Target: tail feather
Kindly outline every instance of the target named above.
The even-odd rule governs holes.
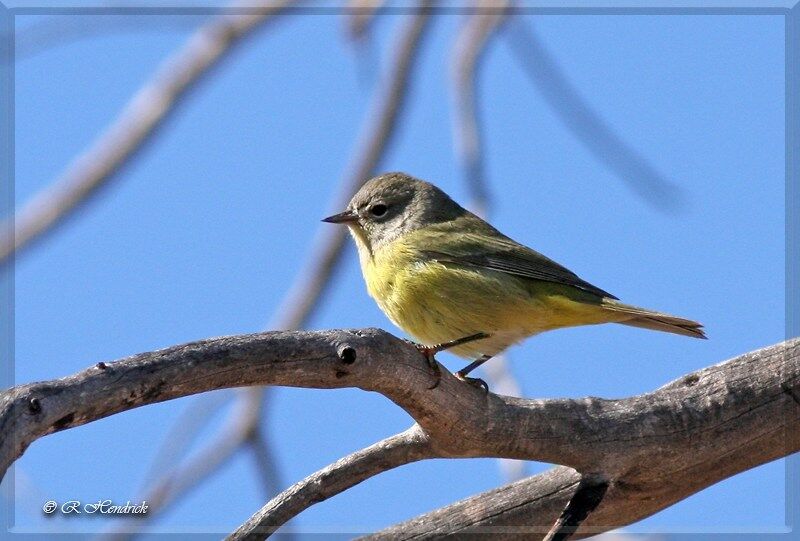
[[[695,321],[624,304],[610,299],[604,299],[602,303],[603,307],[620,315],[627,315],[631,318],[620,319],[615,322],[625,325],[672,333],[692,337],[703,339],[707,338],[703,330],[703,325]]]

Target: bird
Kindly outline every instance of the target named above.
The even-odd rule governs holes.
[[[469,365],[455,373],[456,378],[488,389],[483,379],[467,377],[471,371],[516,343],[543,332],[567,327],[614,323],[705,339],[702,323],[623,303],[617,297],[582,279],[578,275],[538,252],[510,238],[476,215],[461,206],[435,185],[401,172],[390,172],[372,178],[364,183],[341,213],[324,218],[324,222],[346,225],[356,244],[361,269],[368,292],[389,320],[416,340],[422,351],[432,358],[433,353],[446,349],[458,356],[473,360]]]

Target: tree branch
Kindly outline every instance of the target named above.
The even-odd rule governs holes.
[[[595,510],[602,500],[608,488],[609,484],[607,480],[591,476],[583,476],[580,481],[573,495],[554,525],[545,536],[543,541],[564,541],[570,537],[591,512]]]
[[[410,429],[381,441],[369,447],[347,456],[297,483],[273,499],[227,538],[232,541],[238,541],[262,539],[275,531],[283,524],[309,507],[343,491],[379,473],[416,461],[437,456],[426,433],[417,425],[413,425]]]
[[[508,0],[482,0],[477,3],[477,12],[468,16],[455,42],[452,64],[452,91],[455,98],[454,121],[454,139],[456,152],[462,164],[471,194],[473,210],[479,215],[485,217],[490,203],[489,194],[486,184],[483,146],[477,99],[477,73],[491,37],[505,18]]]
[[[521,66],[541,92],[544,99],[574,136],[602,163],[627,185],[635,194],[656,208],[669,211],[678,211],[685,202],[685,196],[680,186],[669,180],[638,152],[622,139],[582,96],[536,34],[526,24],[521,15],[508,18],[503,27],[503,35],[507,40],[511,51]]]
[[[577,535],[605,530],[638,520],[724,478],[800,449],[800,439],[784,437],[800,430],[800,339],[790,340],[687,375],[651,393],[615,401],[597,398],[532,400],[486,394],[443,371],[439,386],[429,390],[433,374],[415,347],[381,330],[368,329],[309,332],[272,332],[204,340],[97,365],[67,378],[15,387],[0,394],[0,466],[3,472],[37,438],[140,406],[219,388],[259,385],[278,385],[315,388],[355,387],[381,393],[408,412],[430,441],[432,457],[506,457],[563,464],[585,474],[600,475],[611,482],[602,505],[589,516]],[[575,491],[579,475],[567,468],[558,469],[450,506],[382,535],[434,535],[443,531],[474,532],[497,526],[541,527],[544,534]]]
[[[397,119],[407,99],[412,70],[416,61],[430,16],[430,1],[422,0],[402,32],[396,48],[397,52],[379,98],[373,105],[376,110],[368,115],[368,121],[356,155],[357,159],[353,171],[346,177],[341,194],[334,205],[334,212],[341,211],[353,195],[374,173],[396,131]],[[297,328],[310,318],[322,295],[330,277],[338,267],[348,235],[346,228],[327,228],[324,237],[312,254],[312,262],[295,282],[276,313],[280,315],[279,323],[272,328]]]
[[[653,446],[649,456],[636,454],[628,458],[629,468],[624,473],[613,476],[602,503],[587,519],[573,538],[588,537],[641,520],[719,481],[772,460],[800,451],[800,358],[800,339],[793,340],[751,352],[726,362],[684,376],[653,392],[621,401],[637,400],[658,419],[658,426],[647,426],[646,415],[628,429],[639,434],[640,443]],[[572,468],[559,466],[546,472],[463,500],[396,525],[364,538],[370,540],[425,540],[439,538],[445,533],[465,535],[479,533],[503,534],[503,539],[542,539],[551,528],[552,520],[566,507],[581,481],[581,475]],[[629,453],[627,437],[620,437],[620,456]],[[708,397],[708,404],[702,405],[702,396]],[[644,462],[635,464],[639,455]]]
[[[492,490],[398,524],[361,539],[365,541],[428,540],[448,535],[487,534],[502,535],[502,539],[517,539],[529,541],[543,538],[550,528],[553,521],[566,506],[579,485],[581,475],[569,467],[557,467],[544,473]],[[611,529],[606,528],[595,533]]]
[[[92,146],[74,160],[54,183],[27,203],[2,230],[11,232],[0,237],[0,263],[52,228],[111,179],[143,145],[174,110],[182,98],[245,37],[268,21],[272,20],[291,4],[293,0],[273,0],[244,15],[223,15],[206,24],[191,37],[182,48],[164,62],[154,77],[134,95],[117,118]]]
[[[348,33],[352,39],[357,40],[363,39],[369,31],[371,25],[385,2],[385,0],[349,0],[347,4],[347,17],[346,21]]]

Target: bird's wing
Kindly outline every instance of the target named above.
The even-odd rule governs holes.
[[[618,299],[613,295],[583,280],[570,270],[541,254],[508,238],[491,228],[491,231],[450,235],[446,242],[436,242],[434,237],[427,240],[433,240],[422,253],[441,262],[489,269],[520,277],[557,283],[571,286],[603,297]],[[452,237],[457,236],[457,241]]]

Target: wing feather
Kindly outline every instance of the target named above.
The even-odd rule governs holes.
[[[543,255],[507,237],[477,217],[469,216],[462,218],[472,222],[468,233],[458,233],[464,229],[454,228],[449,231],[442,231],[440,235],[426,235],[425,240],[429,248],[421,252],[427,256],[445,263],[483,268],[506,273],[515,276],[567,285],[605,298],[618,299],[615,296],[587,282],[568,269]]]
[[[535,252],[538,257],[521,257],[518,253],[500,252],[473,254],[463,254],[455,255],[437,251],[424,251],[429,256],[443,263],[447,263],[477,267],[503,272],[520,277],[557,283],[574,287],[606,298],[617,299],[615,296],[579,278],[576,274],[562,266]]]

